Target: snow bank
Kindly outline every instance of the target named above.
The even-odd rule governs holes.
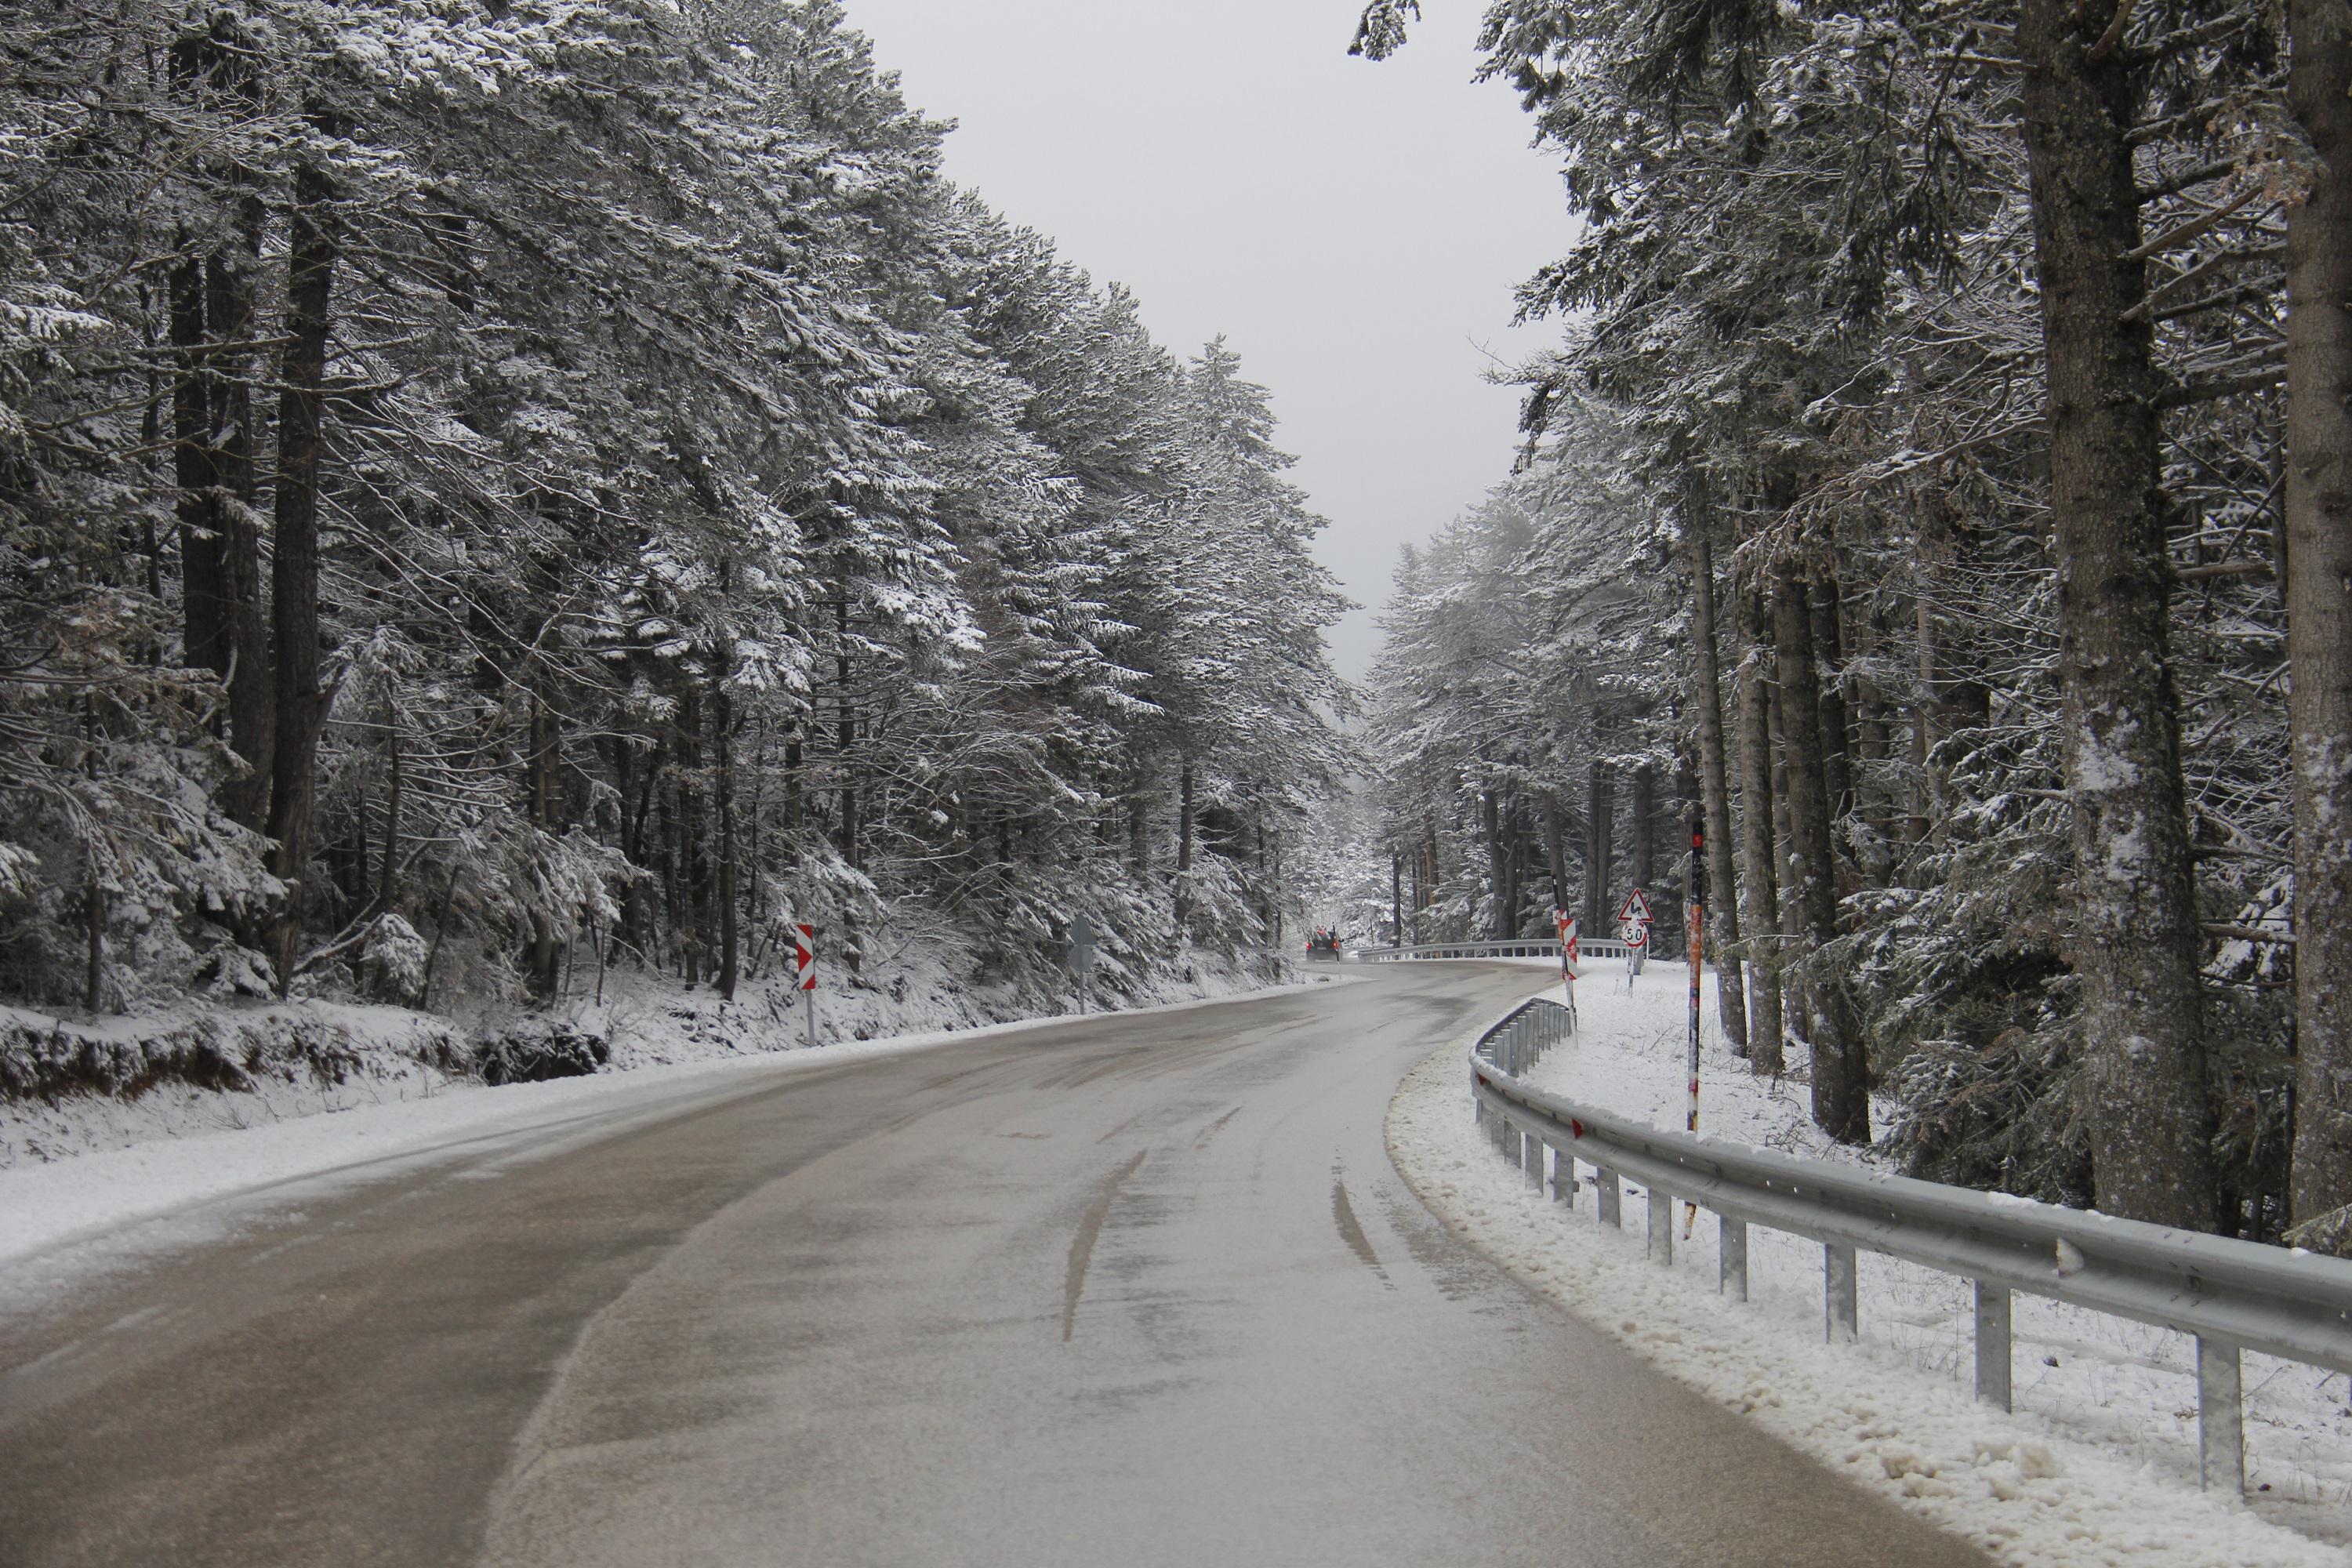
[[[793,1049],[797,1037],[770,1037],[771,1048],[490,1089],[471,1081],[440,1078],[341,1106],[337,1114],[299,1116],[234,1131],[146,1141],[133,1145],[0,1171],[0,1300],[26,1298],[57,1289],[119,1260],[198,1243],[238,1223],[214,1201],[299,1183],[306,1194],[398,1173],[403,1167],[500,1142],[525,1152],[559,1147],[592,1115],[604,1131],[617,1115],[657,1116],[747,1075],[778,1075],[1004,1035],[1065,1020],[1050,1017]],[[1212,1005],[1231,996],[1218,994],[1139,1010],[1157,1012]],[[1349,976],[1315,974],[1270,990],[1349,983]]]
[[[805,1048],[801,1000],[785,981],[744,987],[734,1003],[658,976],[614,972],[601,991],[574,994],[544,1010],[491,1009],[460,1021],[397,1008],[303,999],[279,1004],[193,999],[157,1013],[81,1023],[19,1007],[0,1007],[0,1171],[173,1138],[235,1131],[295,1119],[427,1100],[481,1084],[724,1060]],[[1072,1012],[1076,998],[1041,998],[1034,990],[960,983],[938,958],[911,953],[865,983],[820,993],[818,1041],[829,1045],[970,1029]],[[1212,954],[1193,954],[1136,987],[1138,1005],[1235,995],[1263,987],[1270,979]]]
[[[2249,1354],[2245,1369],[2251,1508],[2197,1491],[2193,1352],[2187,1337],[2020,1295],[2015,1303],[2015,1414],[2005,1417],[1971,1399],[1970,1298],[1967,1282],[1883,1258],[1861,1258],[1862,1343],[1835,1349],[1823,1342],[1821,1248],[1796,1237],[1750,1227],[1750,1303],[1730,1303],[1716,1294],[1714,1218],[1706,1215],[1669,1270],[1645,1259],[1646,1193],[1627,1187],[1623,1232],[1602,1230],[1589,1190],[1571,1212],[1532,1192],[1475,1128],[1463,1039],[1435,1053],[1409,1077],[1391,1106],[1387,1134],[1396,1165],[1433,1210],[1540,1291],[1678,1377],[1759,1420],[1793,1445],[2016,1564],[2130,1564],[2137,1568],[2342,1567],[2352,1535],[2352,1424],[2341,1375]],[[1582,1034],[1538,1066],[1534,1080],[1549,1089],[1673,1128],[1682,1124],[1687,1009],[1680,968],[1654,966],[1629,996],[1619,966],[1603,963],[1577,989]],[[1868,1163],[1868,1153],[1829,1144],[1805,1119],[1807,1088],[1798,1074],[1777,1084],[1755,1079],[1719,1038],[1710,988],[1702,1063],[1702,1131],[1731,1141]]]

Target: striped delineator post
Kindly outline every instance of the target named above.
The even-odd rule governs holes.
[[[1569,1025],[1572,1031],[1575,1016],[1574,981],[1577,976],[1575,967],[1580,956],[1577,921],[1562,910],[1556,907],[1554,913],[1560,951],[1560,958],[1565,1003],[1569,1012]]]
[[[816,928],[814,924],[795,922],[793,927],[796,987],[802,992],[805,1006],[807,1042],[811,1047],[817,1045],[815,998],[817,984],[814,947],[816,939]]]

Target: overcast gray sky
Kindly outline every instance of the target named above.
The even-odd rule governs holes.
[[[1514,451],[1517,393],[1481,382],[1493,355],[1514,360],[1551,339],[1551,327],[1509,331],[1512,287],[1567,247],[1570,233],[1555,163],[1528,147],[1532,128],[1507,86],[1470,82],[1481,0],[1422,0],[1425,19],[1404,52],[1380,65],[1347,57],[1357,0],[846,0],[917,107],[960,124],[948,147],[948,173],[1012,219],[1052,236],[1073,263],[1136,289],[1155,336],[1183,356],[1223,331],[1252,377],[1272,388],[1284,446],[1301,459],[1292,475],[1331,521],[1319,551],[1352,597],[1375,606],[1385,595],[1399,545],[1423,539],[1506,474]],[[1334,638],[1342,673],[1360,677],[1378,640],[1367,610],[1351,616]]]

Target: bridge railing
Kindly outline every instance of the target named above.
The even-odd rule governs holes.
[[[2352,1261],[2172,1228],[1708,1140],[1578,1103],[1528,1083],[1528,1070],[1569,1033],[1567,1009],[1547,997],[1525,1003],[1480,1037],[1469,1059],[1475,1110],[1500,1152],[1540,1191],[1549,1148],[1554,1196],[1572,1207],[1579,1163],[1591,1167],[1601,1224],[1621,1224],[1620,1178],[1637,1180],[1649,1191],[1648,1248],[1653,1260],[1671,1264],[1676,1199],[1718,1215],[1718,1289],[1747,1300],[1747,1227],[1752,1224],[1808,1237],[1823,1245],[1826,1334],[1833,1343],[1857,1337],[1856,1251],[1877,1252],[1973,1281],[1976,1397],[2006,1411],[2011,1407],[2011,1298],[2021,1291],[2195,1336],[2202,1486],[2243,1491],[2242,1352],[2247,1349],[2334,1371],[2352,1373]]]
[[[1366,963],[1406,961],[1513,958],[1558,958],[1559,951],[1557,942],[1550,939],[1517,939],[1420,944],[1383,948],[1359,948],[1349,951],[1350,961]],[[1624,959],[1629,950],[1624,942],[1606,939],[1580,941],[1580,953],[1586,959]]]

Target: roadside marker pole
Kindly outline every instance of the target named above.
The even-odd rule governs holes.
[[[815,991],[817,984],[814,949],[816,927],[808,923],[798,923],[793,926],[797,984],[803,996],[808,1046],[817,1046]]]
[[[1691,856],[1686,880],[1689,895],[1686,900],[1689,980],[1688,1087],[1686,1130],[1696,1136],[1699,1123],[1700,1070],[1705,904],[1706,899],[1704,821],[1698,808],[1694,808],[1691,820]],[[1685,1237],[1688,1240],[1695,1224],[1696,1205],[1685,1204]]]
[[[1573,983],[1577,976],[1574,966],[1579,957],[1577,921],[1556,906],[1555,921],[1561,951],[1561,971],[1563,979],[1564,999],[1569,1011],[1570,1033],[1574,1031],[1576,1023]]]

